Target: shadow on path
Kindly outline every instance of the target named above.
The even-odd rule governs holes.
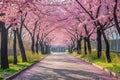
[[[116,78],[108,76],[105,72],[97,68],[91,64],[83,61],[79,59],[68,54],[53,54],[49,56],[40,62],[33,66],[27,70],[23,72],[14,79],[12,80],[117,80]]]

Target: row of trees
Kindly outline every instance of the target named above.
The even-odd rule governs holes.
[[[116,0],[70,0],[66,1],[52,0],[51,1],[47,0],[14,0],[16,1],[8,0],[2,0],[4,1],[0,1],[0,20],[1,40],[1,68],[4,69],[9,68],[8,61],[7,47],[8,41],[8,31],[11,30],[13,31],[14,39],[13,45],[14,55],[14,61],[15,65],[17,63],[16,52],[16,43],[18,39],[18,41],[22,59],[23,62],[26,62],[27,60],[26,54],[23,41],[23,34],[26,39],[27,39],[31,41],[31,51],[34,53],[38,53],[38,46],[42,47],[41,48],[41,52],[44,53],[49,53],[50,51],[50,44],[53,39],[54,39],[54,35],[50,34],[50,33],[54,31],[54,34],[58,36],[62,36],[61,35],[57,35],[55,31],[56,28],[60,29],[63,28],[69,33],[65,34],[64,33],[65,39],[68,38],[70,52],[72,52],[75,48],[80,54],[81,52],[81,41],[84,40],[84,51],[86,55],[87,53],[87,48],[90,55],[91,53],[91,45],[90,40],[93,39],[97,41],[97,54],[99,59],[101,57],[102,45],[102,35],[106,45],[106,57],[108,62],[111,62],[109,44],[108,40],[106,36],[105,31],[113,26],[117,29],[117,30],[120,35],[120,28],[119,23],[120,17],[119,12],[120,14],[120,1]],[[67,41],[66,44],[68,44]]]
[[[76,14],[69,9],[65,8],[70,13],[73,15],[74,13],[74,18],[77,20],[76,25],[78,21],[78,23],[77,27],[73,28],[74,27],[70,27],[66,28],[66,31],[71,35],[70,38],[71,40],[69,42],[69,51],[72,52],[72,50],[77,49],[77,52],[80,53],[81,49],[81,44],[82,38],[84,41],[84,53],[87,54],[87,48],[90,55],[91,53],[91,45],[90,40],[94,40],[93,39],[97,41],[97,57],[100,58],[101,58],[102,50],[102,38],[104,39],[106,47],[106,51],[105,49],[106,54],[107,62],[111,62],[110,53],[110,48],[108,40],[105,33],[106,30],[112,27],[116,28],[117,32],[118,31],[119,36],[120,34],[120,27],[119,23],[120,17],[120,1],[118,0],[87,0],[75,0],[74,5],[74,6],[77,5],[74,9],[76,9],[77,13],[78,14]]]
[[[23,38],[28,42],[31,42],[31,50],[33,54],[37,53],[38,54],[40,49],[43,54],[48,53],[46,54],[50,53],[50,44],[53,39],[53,36],[52,39],[49,35],[52,31],[56,29],[56,28],[49,27],[53,25],[49,23],[44,19],[46,19],[45,16],[46,15],[48,14],[43,13],[40,11],[39,10],[41,6],[41,5],[35,3],[38,1],[30,0],[18,0],[14,1],[10,0],[3,0],[5,1],[0,1],[0,12],[1,10],[0,17],[0,23],[1,41],[1,64],[0,64],[2,69],[6,69],[9,68],[8,57],[8,36],[11,34],[13,39],[13,50],[14,64],[17,64],[17,48],[16,50],[17,45],[16,45],[18,41],[20,53],[21,54],[22,62],[27,62],[26,52],[25,50]],[[12,33],[10,33],[11,31]]]

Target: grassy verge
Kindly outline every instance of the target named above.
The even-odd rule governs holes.
[[[72,53],[72,55],[76,56],[82,59],[82,58],[88,61],[96,64],[103,67],[108,69],[118,74],[120,74],[120,54],[113,52],[111,52],[111,56],[112,62],[111,63],[107,63],[105,55],[105,53],[103,50],[101,59],[98,59],[97,56],[97,52],[95,50],[91,52],[93,53],[90,55],[78,54],[75,52]]]
[[[35,54],[37,53],[33,54],[31,52],[27,51],[26,53],[28,61],[29,62],[24,62],[23,64],[21,57],[21,56],[16,57],[18,58],[18,64],[16,65],[13,64],[13,56],[9,56],[9,61],[10,65],[9,63],[10,68],[5,70],[0,69],[0,80],[3,80],[4,78],[9,76],[17,72],[18,72],[23,69],[29,66],[33,63],[38,61],[45,57],[47,55],[39,54]]]

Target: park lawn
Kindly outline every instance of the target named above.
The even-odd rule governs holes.
[[[0,80],[2,80],[11,75],[18,72],[27,67],[31,65],[31,64],[39,61],[47,55],[43,54],[35,54],[37,53],[33,54],[32,53],[28,51],[26,52],[27,54],[26,53],[28,62],[22,62],[21,57],[21,56],[16,57],[18,58],[18,64],[16,65],[13,64],[13,57],[11,56],[9,56],[8,60],[9,58],[9,67],[11,68],[7,69],[3,70],[4,69],[0,69]]]
[[[77,54],[77,52],[73,52],[72,55],[76,56],[89,62],[91,62],[103,67],[108,69],[118,74],[120,74],[120,54],[119,53],[111,52],[111,56],[112,62],[111,63],[107,63],[105,55],[105,53],[103,50],[101,59],[98,59],[97,57],[97,53],[94,49],[94,51],[92,51],[91,55],[87,54],[89,55],[80,54]]]

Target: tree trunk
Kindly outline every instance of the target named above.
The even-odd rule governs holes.
[[[45,54],[44,50],[44,46],[43,43],[40,43],[41,49],[42,54]]]
[[[110,53],[110,48],[109,43],[104,32],[103,33],[103,37],[105,42],[106,48],[106,54],[107,62],[110,63],[111,62]]]
[[[49,54],[49,47],[50,46],[46,45],[46,54]]]
[[[73,51],[73,45],[71,43],[70,52],[71,54]]]
[[[51,46],[47,45],[47,53],[50,54],[50,47]]]
[[[1,32],[1,67],[2,69],[6,69],[9,68],[8,57],[8,32],[6,28],[5,27],[5,23],[4,22],[0,22],[0,27],[2,31]]]
[[[35,44],[35,42],[34,37],[31,37],[32,39],[31,38],[32,42],[31,49],[32,53],[35,53],[35,48],[34,50]]]
[[[75,49],[75,42],[73,40],[72,47],[72,53]]]
[[[68,47],[68,52],[71,53],[71,48],[69,44]]]
[[[38,53],[39,52],[38,47],[39,42],[38,44],[39,40],[39,33],[37,36],[36,44],[35,45],[36,49],[36,53]]]
[[[80,54],[81,52],[81,40],[80,38],[77,42],[77,53]]]
[[[38,45],[38,41],[36,44],[36,53],[39,53]]]
[[[13,30],[14,34],[13,47],[13,52],[14,62],[12,63],[17,64],[17,60],[16,47],[16,30]]]
[[[77,40],[77,53],[79,53],[79,50],[78,52],[79,48],[79,40]]]
[[[85,56],[87,54],[87,50],[86,43],[86,37],[84,37],[84,50]]]
[[[44,47],[44,51],[46,55],[47,53],[46,54],[47,51],[47,45],[45,43]]]
[[[97,57],[100,58],[101,58],[102,48],[102,40],[101,36],[102,34],[100,30],[97,30]]]
[[[44,44],[44,53],[47,54],[47,45],[45,41]]]
[[[19,29],[16,30],[18,40],[19,46],[21,52],[22,62],[27,62],[27,59],[24,47],[23,42],[21,36],[19,32]]]
[[[117,30],[120,36],[120,28],[119,23],[117,17],[117,10],[118,0],[115,0],[114,13],[113,11],[114,20],[116,27]]]
[[[49,46],[45,45],[45,53],[48,54],[48,47]]]
[[[91,46],[90,39],[91,38],[87,37],[86,38],[88,49],[89,54],[91,54]]]

